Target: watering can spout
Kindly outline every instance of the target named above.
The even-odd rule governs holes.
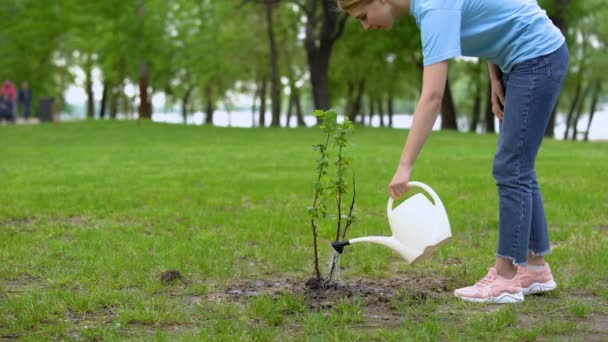
[[[332,246],[337,253],[342,254],[343,252],[344,247],[350,244],[351,243],[347,240],[348,241],[335,241],[331,243]]]
[[[410,264],[434,253],[438,246],[451,238],[451,229],[445,208],[438,196],[428,185],[418,182],[409,182],[410,186],[421,188],[431,196],[432,202],[422,194],[417,194],[411,197],[393,209],[393,200],[389,199],[387,206],[387,215],[393,236],[374,236],[362,237],[344,241],[332,241],[332,247],[341,254],[345,246],[355,243],[368,242],[380,244],[390,248],[399,254]]]
[[[369,236],[349,240],[349,244],[366,242],[380,244],[390,248],[397,253],[402,257],[409,263],[414,262],[417,258],[423,254],[423,251],[419,251],[413,248],[407,246],[401,242],[393,236]]]

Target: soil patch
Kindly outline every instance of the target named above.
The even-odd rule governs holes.
[[[337,305],[344,298],[361,301],[366,309],[366,318],[363,327],[368,328],[380,327],[384,328],[397,327],[403,323],[403,318],[393,304],[394,300],[411,305],[420,305],[432,300],[451,296],[451,292],[448,288],[446,280],[435,277],[428,277],[409,274],[402,277],[386,279],[371,279],[343,280],[330,283],[323,279],[310,278],[307,282],[290,279],[267,280],[261,279],[233,283],[220,293],[207,294],[206,299],[212,302],[230,301],[235,302],[244,302],[256,297],[265,295],[276,298],[283,294],[303,295],[311,308],[318,310],[330,309]]]
[[[241,301],[254,297],[265,295],[275,297],[287,292],[296,295],[303,295],[309,300],[312,307],[323,308],[330,308],[342,298],[357,298],[372,303],[386,303],[392,299],[406,295],[418,301],[423,301],[427,298],[438,298],[451,293],[448,289],[446,280],[440,278],[410,275],[402,277],[385,279],[362,279],[347,281],[342,280],[330,283],[323,279],[312,278],[304,282],[291,279],[268,280],[262,279],[233,283],[222,293],[209,294],[208,300],[215,301],[221,300],[236,301]]]

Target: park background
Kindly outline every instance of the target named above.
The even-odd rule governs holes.
[[[312,110],[332,108],[357,124],[349,152],[357,175],[357,208],[360,221],[352,228],[351,235],[388,234],[383,208],[420,89],[422,57],[418,30],[412,17],[398,20],[392,32],[364,32],[358,22],[343,15],[332,0],[234,0],[30,1],[0,0],[0,80],[28,81],[34,93],[34,113],[40,113],[39,100],[53,98],[52,124],[39,125],[36,119],[0,127],[0,334],[2,338],[44,339],[271,340],[446,340],[483,339],[525,340],[561,339],[602,340],[608,338],[608,248],[608,150],[607,75],[608,13],[604,1],[538,1],[566,37],[571,53],[570,72],[539,158],[538,169],[547,205],[555,251],[551,261],[560,289],[548,295],[529,298],[522,305],[505,307],[472,305],[453,301],[451,290],[477,280],[490,264],[497,238],[497,196],[490,170],[499,127],[490,110],[487,69],[483,60],[460,58],[452,61],[440,117],[413,176],[433,186],[445,201],[455,238],[432,259],[415,266],[406,265],[390,251],[376,246],[358,246],[342,258],[341,287],[329,294],[310,294],[304,283],[313,275],[310,224],[307,209],[312,201],[316,154],[310,147],[324,140]],[[321,267],[330,256],[331,228],[320,231]],[[172,281],[162,278],[174,270],[181,274]]]

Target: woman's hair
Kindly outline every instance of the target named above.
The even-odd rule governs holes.
[[[338,5],[340,9],[346,11],[350,10],[359,5],[371,2],[373,0],[338,0]]]

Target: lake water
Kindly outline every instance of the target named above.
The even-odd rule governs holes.
[[[229,113],[222,111],[217,111],[214,115],[213,125],[224,127],[252,127],[253,121],[258,122],[258,118],[257,114],[253,118],[250,111],[236,111]],[[593,119],[589,134],[589,140],[594,141],[608,141],[608,108],[605,106],[595,114]],[[183,119],[180,113],[156,113],[152,116],[153,121],[178,124],[183,124]],[[393,127],[399,129],[405,129],[411,127],[412,116],[408,114],[395,114],[393,118]],[[562,139],[565,128],[565,115],[559,115],[556,119],[555,133],[556,139]],[[188,116],[187,124],[192,125],[203,125],[205,116],[201,111]],[[580,118],[578,125],[579,131],[585,131],[588,121],[588,116],[584,116]],[[458,125],[461,131],[465,131],[468,126],[468,121],[465,117],[459,120]],[[304,119],[307,125],[310,126],[315,124],[316,118],[312,116],[305,116]],[[371,124],[374,127],[379,127],[380,123],[378,115],[373,117]],[[286,127],[286,115],[281,115],[281,126]],[[436,122],[433,130],[439,130],[441,123],[441,117]],[[292,116],[289,126],[296,127],[296,117]],[[270,125],[271,119],[270,114],[266,114],[266,126]],[[496,127],[499,127],[496,120]]]

